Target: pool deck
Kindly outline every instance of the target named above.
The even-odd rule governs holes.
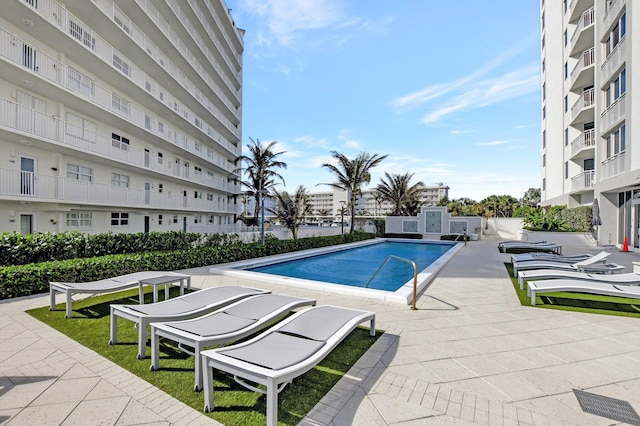
[[[397,304],[314,291],[243,281],[233,277],[207,275],[208,267],[182,271],[192,275],[193,287],[242,284],[269,288],[276,292],[315,297],[319,302],[376,311],[377,327],[386,332],[311,412],[302,425],[454,425],[465,424],[517,425],[607,425],[619,422],[583,412],[573,392],[574,388],[628,402],[640,412],[640,323],[638,319],[558,311],[520,306],[503,263],[510,257],[497,251],[497,236],[469,243],[447,264],[419,300],[417,312]],[[24,310],[48,305],[48,294],[0,301],[0,424],[15,425],[131,425],[156,424],[195,425],[217,423],[26,314]],[[611,249],[610,260],[625,265],[625,272],[632,272],[632,261],[640,261],[640,255]],[[597,246],[564,246],[563,255],[599,251]]]

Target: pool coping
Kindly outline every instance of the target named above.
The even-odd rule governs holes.
[[[371,240],[300,251],[234,262],[216,266],[209,269],[209,274],[230,276],[255,281],[261,281],[282,286],[334,293],[350,296],[367,298],[394,303],[411,304],[413,300],[414,288],[413,278],[404,284],[395,292],[373,289],[368,289],[340,284],[330,283],[291,277],[286,277],[244,270],[239,268],[256,267],[271,263],[298,259],[309,256],[339,251],[351,248],[364,246],[388,241],[395,242],[452,244],[454,246],[428,266],[417,274],[417,286],[416,297],[420,296],[428,287],[437,274],[458,252],[465,245],[461,243],[452,243],[448,241],[432,240],[424,240],[389,238],[377,238]]]

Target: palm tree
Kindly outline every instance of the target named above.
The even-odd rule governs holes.
[[[250,138],[251,143],[247,145],[249,154],[240,156],[236,158],[236,162],[242,161],[247,165],[243,172],[248,176],[248,180],[240,181],[247,189],[244,194],[255,198],[254,217],[257,222],[260,207],[261,195],[264,196],[264,192],[274,188],[277,179],[284,184],[284,178],[274,169],[282,168],[287,169],[287,163],[277,160],[277,157],[286,152],[274,152],[273,147],[279,142],[273,141],[264,146],[259,139],[254,140]],[[240,172],[243,168],[238,168],[234,172]]]
[[[355,159],[351,160],[344,155],[333,150],[331,153],[334,159],[337,160],[337,165],[326,163],[321,166],[328,169],[336,176],[337,182],[333,183],[326,183],[326,185],[343,190],[347,192],[348,203],[351,218],[350,225],[350,233],[354,233],[356,200],[361,193],[362,186],[369,183],[371,179],[370,170],[387,157],[387,155],[379,156],[376,154],[370,155],[365,151],[360,153]]]
[[[420,181],[410,186],[410,181],[414,173],[405,173],[404,175],[396,174],[390,174],[385,171],[385,178],[381,178],[380,182],[376,188],[376,192],[381,195],[383,201],[387,201],[393,204],[393,209],[390,215],[395,216],[412,216],[419,209],[420,203],[420,197],[423,191],[424,183]]]
[[[304,221],[305,216],[311,214],[313,207],[310,203],[308,194],[306,188],[301,185],[297,189],[293,197],[286,191],[279,192],[274,190],[273,193],[276,199],[276,207],[268,210],[284,223],[285,226],[291,231],[293,240],[297,239],[297,233],[299,225]]]

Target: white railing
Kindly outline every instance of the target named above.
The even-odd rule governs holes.
[[[237,207],[231,204],[190,198],[179,195],[166,194],[148,190],[117,187],[109,183],[96,183],[37,173],[6,169],[0,169],[0,197],[13,197],[23,200],[33,200],[78,203],[87,203],[97,205],[138,207],[145,206],[154,209],[187,209],[191,211],[228,213],[236,213]]]
[[[604,62],[601,66],[602,74],[602,78],[607,79],[611,76],[612,73],[618,70],[620,64],[626,61],[626,34],[620,41],[613,49],[607,57]]]
[[[588,170],[590,171],[585,171],[571,178],[571,190],[574,191],[586,189],[593,188],[595,181],[595,170]]]
[[[624,93],[619,97],[601,113],[601,119],[599,128],[603,131],[605,131],[615,124],[625,116],[626,110],[626,93]]]
[[[605,179],[623,174],[625,171],[625,152],[623,151],[601,162],[601,166],[600,169],[602,174],[601,179]]]
[[[584,69],[594,64],[594,49],[593,47],[585,51],[584,51],[578,60],[571,73],[571,77],[572,81],[576,81],[575,80],[581,72]]]
[[[39,0],[36,11],[51,23],[62,28],[67,35],[75,40],[81,45],[104,61],[108,66],[112,66],[113,55],[117,54],[122,58],[127,59],[124,55],[118,52],[105,40],[90,31],[89,36],[93,41],[88,44],[71,35],[78,32],[72,30],[72,25],[83,26],[82,22],[62,7],[57,8],[64,17],[43,15],[42,10],[57,9],[53,5],[44,6],[48,3],[58,4],[55,0]],[[211,114],[217,120],[227,128],[234,136],[239,137],[239,129],[217,109],[199,89],[194,83],[189,80],[183,72],[156,47],[155,51],[163,55],[161,58],[154,56],[153,51],[150,47],[152,41],[144,42],[145,34],[141,33],[142,44],[139,40],[134,40],[143,48],[186,89],[191,93],[197,94],[196,98]],[[168,90],[162,90],[166,99],[159,99],[159,93],[153,94],[163,103],[176,111],[184,114],[192,124],[194,122],[196,114],[173,96],[168,96]],[[133,83],[146,90],[145,82],[154,80],[129,61],[127,75]],[[218,95],[220,99],[237,118],[239,111],[220,89],[211,89]],[[206,98],[209,102],[202,102]],[[42,2],[43,9],[39,8]],[[65,22],[69,24],[64,26]],[[214,129],[210,130],[216,133]]]
[[[585,108],[593,106],[594,102],[595,90],[592,88],[585,91],[580,95],[578,99],[571,108],[572,117],[574,118]]]
[[[572,155],[578,154],[577,153],[586,148],[595,148],[595,133],[594,129],[589,129],[591,130],[586,130],[571,142]]]
[[[574,44],[577,39],[582,31],[588,27],[594,24],[595,20],[594,19],[594,13],[595,7],[591,7],[591,8],[585,11],[582,15],[579,21],[574,33],[571,38],[571,44]]]
[[[166,159],[132,146],[115,143],[110,136],[100,134],[74,125],[60,119],[5,99],[0,98],[0,126],[7,127],[30,135],[47,139],[110,159],[163,174],[179,176],[171,167],[173,163]],[[188,180],[190,181],[223,191],[234,192],[238,187],[227,181],[225,177],[220,175],[193,175]]]

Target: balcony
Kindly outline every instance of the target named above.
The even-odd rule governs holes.
[[[594,34],[594,7],[592,7],[583,13],[571,38],[570,44],[571,46],[570,56],[575,56],[584,51],[594,46],[595,41]]]
[[[623,151],[601,162],[601,179],[605,179],[620,175],[625,172],[625,152]]]
[[[601,115],[599,127],[604,133],[613,127],[624,118],[626,110],[626,95],[622,94],[619,98],[614,101],[611,105],[607,107]]]
[[[5,169],[0,169],[0,198],[24,201],[33,201],[59,203],[85,203],[98,206],[115,207],[128,207],[133,208],[185,210],[210,213],[236,213],[237,205],[207,201],[200,199],[188,199],[181,195],[164,194],[142,189],[121,188],[110,184],[102,184],[36,173]]]
[[[111,44],[93,32],[78,19],[54,0],[39,0],[37,8],[31,9],[40,17],[61,30],[67,36],[63,43],[72,45],[64,47],[69,49],[69,57],[91,69],[96,75],[100,75],[106,78],[105,65],[112,71],[118,72],[112,64],[114,55],[123,56]],[[172,86],[174,90],[184,90],[185,96],[194,96],[204,109],[223,125],[224,130],[234,137],[239,138],[239,129],[217,108],[213,105],[201,91],[181,70],[162,53],[152,41],[141,32],[141,36],[133,40],[145,52],[149,54],[157,64],[160,70],[180,84]],[[155,79],[127,60],[126,80],[141,89],[147,94],[146,83]],[[172,108],[173,104],[178,105],[180,110],[187,110],[191,123],[195,117],[195,113],[184,106],[176,97],[167,96],[168,91],[164,90],[155,92],[156,99]],[[225,104],[227,109],[239,119],[240,112],[227,97],[217,88],[213,90]],[[122,76],[115,74],[117,79],[122,80]],[[159,99],[161,92],[166,99]],[[81,40],[76,37],[79,33]]]
[[[605,16],[603,20],[602,28],[610,28],[615,20],[619,18],[619,14],[622,8],[622,7],[626,5],[626,0],[612,0],[607,6],[605,12]]]
[[[181,177],[181,170],[172,168],[173,162],[154,155],[149,152],[127,145],[115,144],[110,135],[104,135],[79,127],[55,117],[18,104],[8,100],[0,98],[0,130],[7,127],[12,132],[19,132],[37,139],[45,140],[49,143],[53,142],[76,151],[84,152],[134,167],[150,170],[166,176]],[[218,181],[209,176],[193,173],[193,176],[183,177],[191,182],[199,184],[222,191],[233,193],[237,193],[239,188],[231,183]],[[230,172],[234,166],[227,162],[225,172]],[[225,175],[217,175],[220,179]]]
[[[589,170],[581,173],[571,178],[571,193],[578,193],[592,191],[594,186],[595,180],[595,170]]]
[[[568,10],[569,22],[572,22],[579,18],[587,9],[594,6],[594,0],[570,0]]]
[[[601,77],[604,81],[609,80],[614,73],[619,71],[621,65],[627,60],[626,37],[625,35],[620,41],[614,48],[608,56],[604,62],[601,67],[602,72]]]
[[[574,160],[593,157],[595,148],[595,129],[585,130],[585,131],[571,142],[571,159]]]
[[[580,95],[578,99],[571,108],[571,124],[574,125],[591,121],[594,121],[594,109],[595,91],[592,87],[591,89],[586,90]]]
[[[571,72],[571,85],[570,89],[574,90],[578,88],[593,85],[594,81],[594,48],[592,47],[581,54],[576,64]]]

